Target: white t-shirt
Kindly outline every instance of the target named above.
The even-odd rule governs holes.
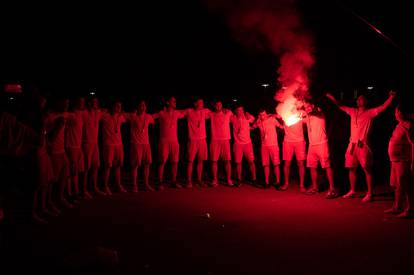
[[[84,124],[83,122],[86,111],[78,110],[76,110],[76,111],[68,113],[69,114],[67,118],[65,132],[65,146],[68,148],[80,148],[82,143],[83,128]]]
[[[231,120],[233,129],[233,133],[234,141],[237,144],[247,144],[251,143],[250,130],[250,123],[254,122],[254,117],[250,115],[244,115],[240,118],[235,115],[233,115]]]
[[[211,140],[229,140],[231,139],[230,132],[230,120],[232,116],[232,112],[228,111],[224,112],[222,111],[220,112],[211,112],[210,116],[211,124]]]
[[[98,144],[99,124],[100,122],[104,113],[99,109],[93,110],[95,109],[91,109],[86,111],[85,110],[83,117],[84,126],[83,131],[84,131],[83,138],[83,143],[86,144]]]
[[[132,113],[127,115],[127,119],[130,121],[131,133],[131,143],[136,144],[149,144],[149,138],[148,129],[150,124],[154,124],[154,120],[152,116],[152,115],[146,113],[140,114],[139,114]]]
[[[56,154],[65,153],[65,132],[66,122],[69,115],[67,112],[57,113],[54,112],[47,115],[46,120],[46,126],[47,132],[55,131],[56,123],[57,119],[63,119],[64,123],[62,128],[59,129],[57,133],[55,133],[55,136],[53,140],[48,140],[48,145],[50,153]]]
[[[304,138],[303,127],[303,121],[301,121],[289,126],[285,125],[284,128],[285,132],[284,139],[285,142],[301,142],[305,140]]]
[[[351,131],[350,142],[358,142],[358,140],[367,143],[369,134],[370,134],[373,119],[379,114],[378,108],[374,108],[368,109],[362,112],[356,108],[346,107],[341,107],[341,109],[345,111],[351,118]]]
[[[261,120],[257,121],[257,125],[260,131],[261,137],[261,142],[262,146],[273,146],[278,145],[278,141],[276,127],[278,124],[276,118],[270,116],[263,121]]]
[[[102,118],[102,132],[103,144],[106,145],[122,145],[121,128],[121,126],[126,120],[123,114],[115,114],[105,113]]]
[[[178,141],[177,132],[178,119],[180,119],[184,117],[184,113],[183,111],[175,110],[170,111],[166,110],[163,110],[158,113],[158,115],[160,126],[160,140],[174,141]]]
[[[312,145],[316,145],[326,143],[328,140],[326,132],[326,121],[324,115],[317,116],[315,115],[310,114],[305,118],[308,132],[309,144]]]
[[[197,110],[193,108],[186,110],[187,121],[188,125],[189,137],[190,140],[196,140],[205,139],[206,137],[206,129],[205,120],[209,118],[210,116],[210,111],[209,109],[205,109]]]

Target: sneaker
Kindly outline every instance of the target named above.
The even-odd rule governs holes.
[[[83,198],[89,200],[87,199],[92,199],[93,198],[89,192],[85,191],[83,195]]]
[[[179,183],[175,182],[172,182],[171,185],[172,189],[173,188],[181,189],[182,187]]]
[[[356,197],[356,193],[353,191],[349,191],[348,193],[341,197],[347,199],[354,198]]]
[[[104,190],[105,194],[106,195],[112,195],[112,193],[110,189],[108,188],[110,187],[106,187],[104,188],[105,192]]]
[[[102,196],[106,195],[106,193],[97,188],[93,190],[95,191],[94,192],[99,195],[104,195]]]
[[[326,196],[326,199],[334,199],[338,197],[338,195],[336,191],[335,190],[332,190],[328,191],[328,192]]]
[[[145,190],[148,191],[154,191],[154,190],[148,183],[145,187]]]
[[[396,216],[398,218],[406,219],[410,219],[414,218],[414,212],[409,210],[404,210],[402,213]]]
[[[210,185],[212,187],[217,187],[218,185],[218,181],[217,180],[213,180]]]
[[[283,185],[277,190],[284,191],[288,190],[288,185],[286,184]]]
[[[362,202],[367,203],[367,202],[371,202],[373,201],[373,197],[372,194],[366,194],[364,198],[363,197]]]
[[[383,212],[386,214],[399,214],[403,211],[402,210],[398,208],[393,207],[388,209],[387,209]]]

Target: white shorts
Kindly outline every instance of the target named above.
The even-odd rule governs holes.
[[[245,157],[248,162],[254,161],[254,155],[252,143],[244,144],[240,144],[234,143],[233,145],[233,149],[234,159],[235,163],[241,163],[242,161],[243,156]]]
[[[104,161],[105,165],[108,167],[122,167],[123,165],[124,156],[123,145],[104,145],[103,151]]]
[[[67,157],[65,153],[61,153],[53,154],[54,153],[50,154],[50,159],[52,163],[52,164],[54,179],[56,181],[66,180],[68,176],[69,172],[68,167],[68,161]]]
[[[210,142],[210,153],[211,161],[215,162],[221,159],[225,161],[230,161],[231,159],[230,144],[229,140],[215,140]]]
[[[290,161],[293,159],[293,155],[295,155],[297,161],[301,161],[306,160],[306,143],[305,141],[295,142],[290,142],[284,141],[283,144],[282,152],[283,160],[286,161]]]
[[[367,168],[372,167],[373,160],[372,158],[372,154],[371,150],[368,145],[364,143],[360,146],[359,147],[357,143],[350,143],[348,146],[345,157],[345,167],[348,168],[357,168],[359,163],[363,168]]]
[[[274,145],[272,146],[262,146],[261,149],[262,165],[265,166],[269,166],[271,159],[272,164],[275,165],[279,165],[280,163],[279,149],[278,145]]]
[[[53,167],[52,162],[47,152],[43,152],[45,153],[38,154],[37,157],[37,169],[38,175],[37,173],[38,179],[38,185],[41,187],[45,187],[52,183],[55,179],[53,172]]]
[[[150,144],[139,144],[131,143],[131,150],[130,155],[131,167],[137,167],[143,165],[148,165],[152,163],[152,159],[151,148]]]
[[[397,162],[391,161],[390,185],[394,187],[399,187],[401,186],[406,187],[408,182],[410,182],[411,173],[410,169],[411,163],[410,161],[403,161]]]
[[[196,156],[198,161],[203,161],[207,160],[208,156],[207,144],[206,139],[201,139],[197,140],[189,140],[188,144],[187,145],[187,159],[190,163],[191,162],[195,161]]]
[[[320,163],[322,168],[327,168],[331,166],[330,159],[329,147],[327,142],[325,142],[325,143],[313,145],[309,145],[309,147],[307,157],[307,167],[312,168],[318,168],[318,164]]]
[[[93,167],[97,169],[100,165],[100,157],[99,148],[98,144],[90,144],[85,143],[83,146],[83,149],[85,161],[85,169],[89,169],[88,170]]]
[[[178,141],[177,141],[160,140],[158,148],[159,150],[159,160],[161,163],[165,163],[169,158],[172,163],[178,163],[179,161],[179,145]]]
[[[71,175],[76,175],[80,172],[84,172],[85,168],[84,160],[84,156],[81,148],[72,148],[68,147],[66,149],[65,148],[69,163],[69,170]]]

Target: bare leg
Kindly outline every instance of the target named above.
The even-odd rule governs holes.
[[[174,182],[174,184],[177,180],[178,163],[179,162],[172,162],[171,165],[172,178],[172,182]]]
[[[236,163],[237,179],[239,182],[242,180],[242,163]]]
[[[118,167],[114,167],[115,171],[115,180],[116,184],[118,187],[119,191],[124,193],[125,192],[126,192],[125,188],[122,186],[121,179],[121,167],[117,166]]]
[[[312,187],[313,190],[317,190],[318,188],[318,181],[317,183],[318,173],[317,168],[310,168],[311,175]]]
[[[193,167],[193,163],[192,161],[188,161],[187,168],[187,184],[189,184],[189,186],[192,182],[192,177]]]
[[[365,197],[364,197],[362,201],[364,202],[368,202],[372,201],[373,191],[372,177],[372,173],[371,168],[364,168],[365,178],[366,176],[367,188],[367,192]]]
[[[332,167],[327,167],[326,169],[326,173],[328,180],[330,188],[330,191],[334,191],[335,189],[334,180],[334,176]]]
[[[269,181],[270,169],[268,165],[264,166],[263,165],[265,180],[265,185],[267,186],[269,185]]]
[[[305,190],[305,161],[301,160],[302,161],[297,161],[298,168],[299,172],[300,184],[300,190],[303,191]]]
[[[83,194],[84,198],[88,199],[92,198],[91,194],[88,191],[88,177],[90,174],[89,175],[89,170],[87,169],[86,168],[83,174]]]
[[[112,195],[112,193],[109,187],[109,179],[111,167],[107,166],[105,166],[104,171],[104,192],[108,195]]]
[[[204,161],[202,160],[198,160],[197,163],[197,179],[199,183],[202,183],[202,179],[203,167]]]
[[[143,169],[144,184],[147,190],[152,191],[153,191],[153,189],[149,184],[150,165],[148,164],[144,164]]]
[[[250,167],[251,176],[253,181],[256,181],[256,167],[254,161],[250,161],[249,163],[248,161],[249,169]]]
[[[228,186],[229,185],[233,185],[231,177],[232,176],[231,163],[228,159],[226,162],[225,160],[225,168],[227,179]]]
[[[342,197],[346,198],[350,198],[354,197],[356,188],[357,172],[357,168],[350,168],[349,170],[349,174],[350,190],[347,194]]]
[[[133,190],[131,190],[135,193],[138,192],[138,167],[131,167],[131,175],[133,187]]]
[[[276,184],[279,185],[280,181],[280,169],[279,165],[274,165],[274,171],[276,179]]]
[[[289,184],[290,172],[291,161],[284,161],[284,167],[283,165],[284,173],[284,186],[286,186],[286,188]]]
[[[217,184],[218,179],[217,181],[218,168],[217,161],[212,161],[211,168],[212,168],[213,184],[213,185]]]

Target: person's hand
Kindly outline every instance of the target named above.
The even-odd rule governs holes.
[[[395,97],[397,94],[394,90],[390,90],[389,92],[389,96],[391,97]]]

